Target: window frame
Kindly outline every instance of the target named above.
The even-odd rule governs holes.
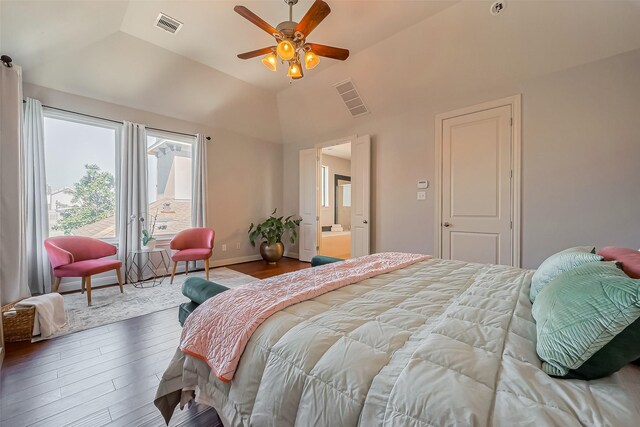
[[[119,225],[117,220],[119,208],[118,188],[120,163],[120,147],[123,124],[118,122],[113,121],[90,116],[80,113],[76,113],[49,107],[43,106],[43,119],[45,118],[98,127],[113,130],[115,134],[114,143],[115,169],[114,180],[115,178],[116,205],[114,214],[116,219],[115,230],[115,237],[101,238],[95,238],[97,239],[117,246],[119,239]]]
[[[331,207],[330,206],[329,180],[330,173],[329,167],[325,165],[321,165],[321,206],[325,208]]]
[[[193,167],[193,147],[196,141],[196,136],[187,135],[164,130],[146,128],[146,138],[150,137],[161,138],[186,144],[190,144],[192,148],[191,157],[192,169]],[[159,243],[170,241],[177,233],[166,233],[162,234],[157,231],[154,236]],[[193,196],[191,199],[191,209],[193,212]],[[147,170],[147,179],[149,178]],[[193,168],[192,173],[193,175]]]

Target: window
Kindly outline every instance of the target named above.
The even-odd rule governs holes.
[[[147,130],[148,180],[148,192],[149,204],[148,217],[151,224],[156,217],[155,235],[172,235],[192,226],[191,218],[192,206],[192,152],[194,137],[166,132]]]
[[[115,179],[116,169],[116,147],[120,132],[120,125],[110,122],[44,108],[44,132],[47,196],[50,236],[69,235],[76,235],[107,239],[116,237],[115,217],[116,209]]]
[[[321,207],[330,207],[329,188],[330,190],[329,181],[329,170],[328,166],[323,165],[321,168]]]

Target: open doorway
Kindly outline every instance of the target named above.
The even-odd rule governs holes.
[[[369,135],[354,136],[317,145],[313,148],[299,150],[299,213],[301,217],[299,232],[299,260],[310,262],[316,254],[346,259],[359,257],[370,253],[370,228],[371,139]]]
[[[320,157],[320,184],[319,189],[320,193],[319,226],[319,255],[347,259],[351,257],[351,153],[351,142],[321,148]]]

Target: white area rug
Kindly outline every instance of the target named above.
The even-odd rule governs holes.
[[[76,293],[63,295],[67,320],[66,326],[51,338],[112,323],[119,321],[178,306],[190,300],[181,294],[183,282],[189,277],[205,277],[204,271],[197,271],[186,276],[182,274],[175,277],[173,284],[169,284],[171,278],[166,276],[161,284],[154,287],[142,288],[136,288],[129,284],[124,285],[124,293],[121,294],[118,286],[96,289],[92,289],[92,306],[87,306],[86,294]],[[210,270],[210,280],[231,288],[237,287],[256,280],[254,277],[224,267]],[[38,341],[40,337],[34,337],[34,341]]]

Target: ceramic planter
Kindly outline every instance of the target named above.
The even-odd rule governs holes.
[[[260,253],[262,257],[267,263],[271,264],[275,264],[283,257],[284,251],[284,244],[280,241],[274,244],[268,246],[266,242],[263,242],[260,246]]]

